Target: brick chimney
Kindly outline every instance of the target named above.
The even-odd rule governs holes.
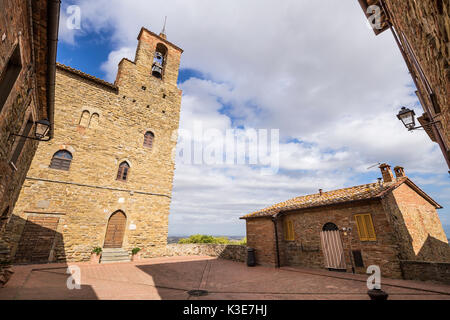
[[[388,183],[393,182],[394,178],[391,168],[388,164],[384,163],[379,166],[379,167],[381,171],[384,183]]]
[[[404,170],[404,168],[400,166],[396,166],[394,169],[395,174],[397,179],[401,178],[406,176]]]

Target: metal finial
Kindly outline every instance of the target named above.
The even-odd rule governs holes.
[[[167,16],[165,16],[165,18],[163,28],[161,32],[161,34],[164,34],[164,36],[166,32],[166,28]]]

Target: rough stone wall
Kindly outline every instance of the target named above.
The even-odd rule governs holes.
[[[402,260],[425,261],[433,262],[437,261],[442,262],[450,262],[450,249],[448,241],[435,207],[409,187],[408,185],[402,184],[383,200],[386,211],[390,213],[391,224],[393,225],[399,246],[399,253]]]
[[[418,261],[403,261],[402,259],[401,264],[404,276],[404,279],[411,280],[434,281],[445,283],[450,285],[450,263],[446,263]]]
[[[55,134],[53,140],[39,146],[14,212],[15,220],[8,225],[6,239],[15,250],[26,220],[31,215],[58,216],[60,220],[57,229],[58,235],[54,250],[55,261],[83,261],[88,259],[93,247],[103,245],[108,219],[116,210],[122,210],[127,217],[123,248],[129,250],[135,247],[143,249],[143,257],[159,256],[165,251],[174,165],[172,154],[176,145],[181,97],[181,92],[176,85],[176,75],[172,68],[178,68],[180,53],[170,47],[167,68],[171,69],[163,80],[150,76],[154,50],[144,39],[151,37],[144,31],[141,35],[135,62],[122,60],[117,81],[118,91],[111,85],[106,85],[87,76],[61,67],[57,68],[55,102]],[[62,149],[69,151],[73,157],[69,171],[56,170],[49,167],[53,154]],[[116,180],[118,166],[123,161],[127,161],[130,166],[127,182]],[[82,111],[88,111],[90,115],[98,114],[98,124],[80,125]],[[151,130],[155,136],[152,149],[143,146],[144,133]]]
[[[169,244],[167,246],[165,256],[175,256],[198,255],[203,255],[217,257],[224,259],[242,262],[245,262],[247,257],[247,247],[242,245],[209,244]]]
[[[420,87],[419,89],[425,102],[430,108],[433,116],[438,116],[433,120],[440,120],[442,125],[441,132],[450,156],[450,69],[450,0],[429,0],[411,1],[385,0],[393,19],[393,24],[399,34],[404,33],[414,52],[436,96],[441,113],[437,114],[432,110],[431,101],[426,93],[425,86],[421,83],[418,71],[414,68]],[[404,46],[406,42],[401,39]]]
[[[338,205],[325,208],[291,212],[279,218],[278,225],[282,227],[279,233],[281,260],[281,266],[300,266],[318,268],[324,268],[324,260],[320,237],[323,225],[328,222],[336,224],[339,229],[351,227],[353,232],[346,235],[341,231],[341,236],[347,268],[347,271],[351,271],[352,263],[350,259],[350,243],[352,250],[360,250],[363,258],[364,268],[356,268],[356,272],[364,274],[369,265],[379,265],[383,276],[401,278],[401,272],[397,255],[397,247],[393,233],[382,205],[378,202],[369,202],[361,205]],[[265,219],[247,219],[247,238],[248,246],[256,248],[257,263],[273,264],[275,253],[272,221]],[[360,241],[357,230],[356,221],[352,216],[364,213],[371,213],[376,235],[376,241]],[[284,219],[289,219],[293,221],[295,237],[293,241],[285,241],[283,232]],[[272,231],[272,237],[268,236]]]

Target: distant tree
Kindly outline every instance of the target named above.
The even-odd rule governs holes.
[[[229,244],[230,240],[226,237],[215,237],[210,235],[206,235],[196,234],[197,235],[192,235],[188,238],[183,238],[178,241],[179,244],[190,244],[194,243],[201,244]]]

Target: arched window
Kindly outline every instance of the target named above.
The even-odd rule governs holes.
[[[51,168],[55,169],[68,171],[69,170],[72,159],[72,154],[69,152],[65,150],[61,150],[56,152],[53,156],[51,160],[50,167]]]
[[[122,181],[126,181],[127,179],[130,167],[128,163],[125,161],[119,165],[119,167],[116,180]]]
[[[97,113],[93,113],[90,120],[89,127],[92,128],[96,128],[98,127],[99,119],[99,114]]]
[[[322,229],[322,231],[335,231],[339,230],[337,226],[333,223],[329,222],[325,224],[324,225]]]
[[[85,109],[82,113],[79,124],[80,126],[87,127],[89,126],[90,116],[90,112],[86,110]]]
[[[163,73],[164,73],[164,69],[166,62],[168,48],[163,44],[159,42],[156,47],[155,54],[152,67],[152,75],[156,77],[157,78],[162,79]]]
[[[151,149],[153,145],[154,137],[154,136],[153,132],[149,131],[147,131],[144,136],[144,140],[143,145],[145,147],[147,147]]]

